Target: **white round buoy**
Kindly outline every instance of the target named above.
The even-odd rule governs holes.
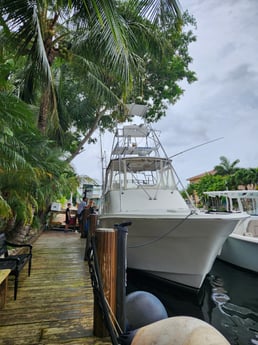
[[[212,326],[201,320],[196,318],[184,316],[180,316],[178,317],[172,317],[152,323],[139,329],[133,339],[132,345],[230,345],[230,344],[223,335]]]

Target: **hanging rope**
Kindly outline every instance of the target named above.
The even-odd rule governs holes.
[[[167,236],[174,231],[182,224],[192,215],[196,212],[192,211],[190,213],[177,224],[172,228],[168,230],[168,231],[152,240],[139,244],[131,246],[128,246],[128,248],[136,248],[143,247],[149,245],[150,245],[159,241],[165,237]]]
[[[119,345],[118,336],[122,334],[121,329],[117,329],[115,325],[116,324],[118,323],[114,316],[114,314],[110,315],[111,308],[109,305],[105,296],[101,277],[97,255],[96,245],[94,235],[90,239],[90,245],[88,246],[87,253],[88,262],[91,279],[94,295],[102,312],[104,321],[110,336],[113,345]],[[115,320],[115,324],[114,323]]]

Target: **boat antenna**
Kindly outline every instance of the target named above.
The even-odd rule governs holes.
[[[103,150],[102,135],[100,130],[99,132],[100,147],[101,161],[101,166],[102,176],[101,174],[102,182],[101,180],[102,188],[102,194],[103,196],[104,180],[104,155]]]
[[[194,149],[208,144],[219,140],[224,139],[224,137],[220,137],[203,143],[201,144],[196,145],[192,147],[178,153],[169,157],[169,159],[173,158],[173,157],[177,156],[186,152]]]

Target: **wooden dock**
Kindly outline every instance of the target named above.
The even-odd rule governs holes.
[[[110,338],[97,338],[93,336],[93,292],[87,263],[84,259],[85,239],[80,238],[80,234],[72,232],[65,233],[61,231],[45,231],[33,244],[32,274],[28,278],[26,266],[21,273],[18,290],[17,300],[13,301],[13,277],[9,277],[9,281],[6,302],[4,309],[0,310],[0,345],[54,345],[58,344],[81,345],[112,345]]]

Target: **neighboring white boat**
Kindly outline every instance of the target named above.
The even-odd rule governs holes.
[[[172,166],[171,161],[166,154],[155,132],[150,125],[130,123],[116,130],[110,161],[106,169],[102,207],[99,218],[101,228],[111,228],[116,224],[131,220],[132,224],[128,229],[127,246],[127,267],[142,270],[159,277],[194,288],[200,288],[205,277],[209,272],[223,243],[235,227],[238,221],[247,216],[243,214],[205,214],[197,211],[184,200],[177,186],[176,180],[178,178]]]
[[[211,197],[213,201],[211,205],[213,209],[224,208],[226,212],[247,212],[251,217],[242,220],[237,224],[233,232],[225,242],[221,251],[218,257],[222,260],[230,263],[245,269],[251,270],[258,273],[258,190],[236,190],[234,191],[219,191],[205,192],[205,194]]]

